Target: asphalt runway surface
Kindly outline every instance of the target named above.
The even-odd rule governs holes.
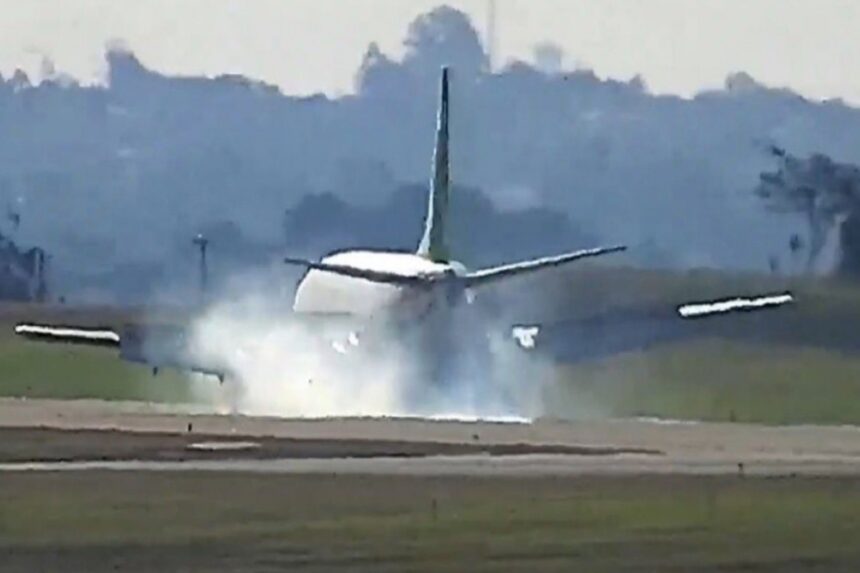
[[[860,428],[811,426],[771,427],[740,424],[691,423],[650,420],[615,420],[503,422],[378,418],[289,419],[222,415],[135,403],[0,399],[0,449],[0,471],[115,469],[169,471],[235,471],[239,472],[414,475],[547,476],[680,474],[691,475],[860,475]]]

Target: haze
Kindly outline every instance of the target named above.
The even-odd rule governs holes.
[[[307,94],[321,91],[330,95],[352,92],[354,75],[366,46],[375,40],[389,56],[403,55],[402,38],[409,22],[440,3],[434,0],[256,0],[151,0],[144,2],[117,2],[113,0],[1,0],[4,27],[0,39],[0,72],[7,76],[20,67],[36,78],[47,55],[59,70],[85,82],[98,82],[104,75],[104,44],[120,38],[148,68],[166,73],[189,75],[239,74],[277,84],[286,93]],[[513,59],[531,60],[535,46],[551,41],[564,51],[566,65],[580,64],[593,69],[599,77],[627,80],[640,74],[652,92],[689,96],[705,88],[720,87],[728,74],[743,70],[767,85],[788,88],[815,99],[841,98],[860,104],[860,5],[850,0],[702,0],[693,2],[686,0],[497,0],[495,66]],[[448,4],[467,13],[486,40],[488,0],[451,0]]]
[[[469,12],[424,2],[369,1],[345,3],[141,3],[6,3],[0,55],[4,69],[0,89],[0,153],[0,238],[25,250],[38,245],[49,255],[49,290],[70,300],[148,300],[164,296],[184,301],[195,284],[193,236],[200,231],[212,240],[212,281],[231,281],[242,269],[270,267],[283,274],[282,253],[313,258],[343,248],[415,248],[425,207],[440,66],[453,65],[452,162],[452,247],[455,258],[477,267],[601,244],[625,243],[632,248],[618,263],[656,267],[804,271],[790,238],[810,231],[802,215],[773,213],[755,192],[762,174],[777,167],[768,142],[804,157],[816,152],[850,164],[860,161],[860,110],[842,101],[799,97],[812,91],[848,97],[859,58],[847,58],[856,42],[848,30],[856,8],[822,4],[780,3],[779,24],[769,1],[730,10],[728,3],[632,3],[520,3],[498,0],[497,51],[485,45],[486,3],[454,3]],[[818,269],[827,272],[839,258],[838,237],[831,232]],[[654,94],[655,90],[698,91],[691,99]],[[308,97],[292,95],[321,89],[351,94]],[[818,28],[827,30],[829,42],[813,43]],[[20,267],[26,275],[26,256],[10,248]],[[279,277],[275,284],[294,285],[292,277]],[[676,84],[660,87],[662,73]],[[488,50],[497,54],[489,70]]]

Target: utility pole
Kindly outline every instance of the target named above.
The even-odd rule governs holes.
[[[20,214],[17,210],[13,210],[11,206],[7,206],[7,220],[12,224],[13,232],[17,232],[20,226],[21,220]]]
[[[35,301],[42,303],[46,302],[48,297],[47,275],[48,255],[40,248],[39,247],[35,253],[36,259],[36,278]]]
[[[198,247],[200,256],[199,257],[199,284],[201,299],[205,301],[208,285],[207,251],[209,240],[201,234],[198,234],[192,241],[194,245]]]

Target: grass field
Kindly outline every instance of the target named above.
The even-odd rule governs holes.
[[[680,275],[654,271],[589,267],[560,275],[563,280],[549,281],[542,295],[543,311],[524,306],[516,311],[539,319],[541,314],[584,316],[610,308],[650,308],[671,310],[675,303],[729,294],[792,290],[799,300],[791,310],[727,319],[705,334],[643,351],[626,352],[608,359],[557,367],[547,390],[547,415],[561,417],[644,416],[785,424],[792,423],[860,424],[860,335],[860,287],[844,282],[719,273],[702,271]],[[153,378],[147,368],[120,362],[112,351],[48,345],[21,340],[11,335],[12,325],[19,319],[62,319],[78,324],[112,324],[152,317],[153,312],[39,307],[7,305],[0,310],[0,396],[143,400],[174,403],[201,399],[208,400],[217,392],[216,384],[195,383],[193,392],[188,376],[168,370]],[[164,311],[163,315],[175,317],[182,313]]]
[[[139,309],[83,308],[56,306],[5,304],[0,307],[0,396],[40,398],[96,398],[112,400],[141,400],[172,403],[189,401],[194,398],[189,378],[183,374],[168,370],[154,377],[148,368],[120,361],[116,351],[102,348],[46,344],[22,339],[13,334],[14,325],[20,321],[28,321],[86,326],[117,327],[124,323],[151,320],[162,320],[166,317],[182,316],[182,311],[164,310],[159,314]]]
[[[776,424],[805,423],[860,424],[860,358],[826,350],[785,347],[756,347],[724,340],[706,340],[665,346],[642,353],[630,353],[594,363],[559,367],[546,392],[546,415],[565,418],[653,416],[682,419],[756,422]],[[214,380],[191,381],[187,375],[166,369],[155,378],[147,368],[120,361],[110,350],[47,345],[0,336],[0,396],[43,398],[89,398],[184,403],[208,399],[219,390]]]
[[[194,399],[188,377],[180,373],[167,370],[154,378],[148,368],[120,361],[115,352],[98,348],[49,345],[15,339],[8,335],[1,335],[0,340],[0,395],[6,396],[40,398],[97,398],[119,400],[143,400],[161,402],[187,402]]]
[[[560,367],[556,374],[559,381],[548,390],[547,414],[562,417],[592,417],[596,416],[653,417],[776,424],[817,423],[822,424],[860,424],[860,357],[816,348],[752,345],[720,339],[707,339],[670,345],[645,352],[630,353],[594,363]]]
[[[585,571],[857,571],[860,566],[860,486],[856,480],[788,478],[780,479],[663,477],[532,479],[433,478],[365,476],[266,476],[237,474],[78,472],[72,473],[0,474],[0,569],[6,573],[42,570],[83,571],[281,571],[299,567],[307,570],[464,571],[498,570]]]

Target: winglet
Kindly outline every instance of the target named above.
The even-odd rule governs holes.
[[[120,335],[110,327],[87,327],[60,325],[46,325],[31,323],[20,323],[15,326],[14,331],[16,335],[29,339],[53,342],[87,344],[91,345],[117,347],[120,345]]]
[[[677,311],[681,318],[690,319],[741,311],[751,311],[782,306],[794,302],[794,296],[789,292],[778,294],[763,295],[749,298],[739,297],[705,302],[689,303],[677,306]]]

